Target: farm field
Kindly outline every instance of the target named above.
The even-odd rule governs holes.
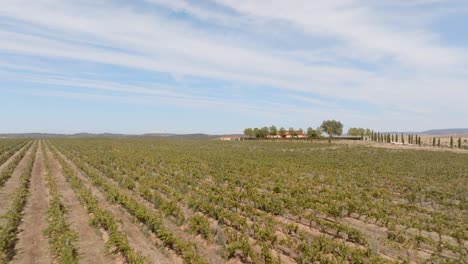
[[[0,147],[0,263],[384,263],[468,263],[468,153],[406,149],[376,148],[371,145],[298,142],[276,142],[254,141],[227,142],[204,140],[120,139],[53,139],[47,140],[1,139]]]

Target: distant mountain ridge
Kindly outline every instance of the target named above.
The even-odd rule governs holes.
[[[12,133],[0,134],[0,138],[157,138],[180,139],[215,139],[224,136],[242,136],[242,134],[231,134],[215,135],[200,133],[185,134],[165,133],[157,133],[135,134],[102,133],[84,133],[66,134],[42,133]],[[468,134],[468,128],[451,128],[447,129],[435,129],[418,132],[402,132],[400,131],[384,132],[382,133],[405,134],[434,135],[455,135]]]
[[[424,131],[420,134],[431,135],[453,135],[464,134],[468,134],[468,128],[452,128],[450,129],[436,129]]]
[[[213,135],[200,133],[186,134],[159,133],[150,133],[137,135],[137,134],[98,133],[85,133],[65,134],[43,133],[10,133],[8,134],[0,134],[0,138],[58,138],[158,138],[181,139],[214,139],[225,135]],[[230,136],[233,134],[229,134]]]
[[[428,135],[455,135],[468,134],[468,128],[451,128],[447,129],[435,129],[417,132],[405,132],[399,131],[383,132],[381,133],[397,134],[401,134],[401,133],[405,134],[409,134]]]
[[[383,132],[381,133],[397,134],[401,134],[401,133],[405,134],[409,134],[428,135],[453,135],[468,134],[468,128],[450,128],[448,129],[435,129],[423,131],[416,132],[412,131],[411,132],[407,131],[397,131]]]

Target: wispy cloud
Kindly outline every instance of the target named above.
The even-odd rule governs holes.
[[[309,103],[314,110],[319,107],[356,111],[360,105],[371,105],[383,113],[395,110],[417,115],[429,115],[443,108],[447,113],[464,111],[461,106],[468,95],[467,86],[468,53],[467,46],[454,45],[432,27],[433,22],[455,12],[466,12],[468,5],[465,1],[359,1],[355,0],[309,1],[304,0],[284,1],[209,0],[197,2],[182,0],[141,0],[126,2],[108,0],[98,1],[39,0],[35,1],[5,0],[0,7],[0,58],[6,57],[0,64],[3,76],[11,82],[37,84],[76,89],[65,94],[79,96],[78,88],[96,95],[95,99],[112,100],[111,92],[127,93],[133,97],[158,98],[168,103],[193,105],[196,101],[205,106],[215,108],[223,104],[261,111],[269,106],[264,99],[273,88],[275,99],[266,101],[296,110],[295,102]],[[141,83],[136,76],[122,83],[122,76],[83,76],[83,71],[74,74],[73,66],[62,68],[56,62],[67,60],[102,67],[113,66],[137,70],[146,75],[150,72],[172,76],[171,84],[155,79]],[[184,79],[201,79],[208,89]],[[41,61],[41,65],[27,65],[28,59]],[[22,61],[6,58],[10,55],[26,58]],[[212,91],[218,89],[221,95],[213,96]],[[233,87],[244,87],[239,94]],[[344,104],[320,98],[332,98]],[[256,95],[244,98],[242,94]],[[421,19],[414,19],[419,14]]]

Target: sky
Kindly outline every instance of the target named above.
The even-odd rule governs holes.
[[[0,133],[47,132],[51,133],[104,132],[137,134],[146,133],[241,133],[245,127],[279,126],[301,128],[318,127],[323,120],[334,119],[341,121],[346,127],[363,127],[381,131],[418,131],[437,128],[468,127],[468,0],[198,0],[0,0]]]

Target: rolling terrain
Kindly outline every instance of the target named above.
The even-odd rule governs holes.
[[[467,243],[468,153],[399,149],[376,148],[372,146],[302,142],[268,142],[256,141],[236,142],[154,139],[50,139],[46,140],[0,139],[0,263],[295,263],[462,263],[467,261]]]

